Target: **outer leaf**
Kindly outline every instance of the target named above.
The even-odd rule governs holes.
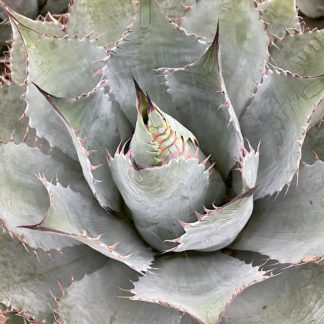
[[[71,285],[71,275],[78,281],[86,272],[91,272],[101,267],[105,263],[105,258],[84,246],[79,246],[72,248],[64,248],[63,255],[55,251],[51,251],[51,259],[47,254],[37,251],[38,259],[33,254],[29,254],[20,243],[10,238],[8,234],[2,233],[0,237],[1,250],[0,251],[0,271],[1,275],[0,286],[0,300],[5,304],[11,306],[20,311],[26,311],[36,320],[40,322],[45,319],[48,322],[54,322],[54,316],[52,312],[51,307],[55,306],[55,302],[50,292],[55,296],[60,296],[61,294],[58,281],[64,286]]]
[[[260,152],[260,161],[255,198],[261,198],[281,190],[292,178],[298,169],[301,153],[301,148],[311,116],[323,93],[324,77],[309,79],[304,79],[269,71],[269,76],[265,77],[254,98],[243,115],[240,122],[243,135],[251,142],[252,146],[257,146],[261,141]]]
[[[198,215],[198,220],[193,223],[188,223],[183,225],[185,234],[171,241],[180,244],[170,250],[178,252],[189,250],[208,251],[215,251],[227,246],[232,243],[247,223],[252,213],[253,207],[253,193],[257,175],[259,155],[253,151],[247,153],[242,162],[242,170],[241,168],[243,187],[243,193],[222,207],[217,207],[213,210],[208,210],[205,215]]]
[[[24,83],[27,77],[27,55],[25,47],[22,39],[20,34],[15,25],[11,24],[12,27],[13,37],[12,43],[10,51],[10,62],[11,74],[12,80],[21,85]],[[63,25],[56,21],[49,22],[45,21],[33,20],[23,16],[14,11],[7,7],[6,10],[9,12],[10,16],[16,19],[25,26],[40,33],[53,36],[55,35],[60,36],[64,35],[63,29]]]
[[[128,128],[128,122],[123,119],[122,113],[118,108],[113,106],[108,95],[105,95],[104,89],[94,91],[86,96],[81,97],[77,99],[62,99],[54,97],[45,92],[39,88],[39,89],[58,114],[62,119],[69,132],[77,151],[79,160],[82,166],[83,172],[88,183],[91,189],[98,200],[101,206],[116,210],[120,210],[121,201],[121,197],[113,181],[110,170],[106,164],[106,151],[114,152],[122,140],[127,140],[131,135],[129,130],[126,138],[120,135],[123,131],[123,129]]]
[[[60,314],[64,322],[85,324],[90,323],[105,323],[109,322],[142,324],[145,323],[175,324],[180,322],[182,316],[178,312],[164,308],[158,305],[152,305],[148,303],[129,301],[124,298],[120,298],[121,295],[125,295],[122,290],[129,288],[128,280],[137,280],[137,275],[128,268],[119,263],[109,260],[103,268],[85,277],[82,281],[76,282],[69,288],[65,292],[63,297],[59,303]],[[91,306],[95,303],[95,307]],[[79,301],[76,304],[75,300]]]
[[[206,203],[211,204],[214,198],[218,196],[216,192],[211,201],[206,202],[206,197],[208,197],[209,177],[208,170],[205,171],[205,166],[193,158],[189,159],[181,158],[172,160],[167,164],[158,167],[146,168],[140,170],[136,169],[129,158],[122,154],[116,153],[114,157],[110,159],[109,164],[116,184],[132,214],[136,226],[141,235],[150,245],[159,250],[167,249],[171,244],[163,243],[163,240],[172,239],[182,234],[183,230],[178,221],[193,221],[195,218],[194,210],[198,211],[202,209],[202,204]],[[219,190],[223,191],[223,183],[219,183]]]
[[[310,32],[304,33],[289,34],[282,39],[277,39],[271,49],[272,60],[276,66],[284,70],[287,70],[303,76],[309,76],[324,75],[324,64],[322,59],[324,54],[324,30],[315,30]]]
[[[297,9],[296,6],[296,0],[271,0],[260,3],[258,6],[262,13],[262,17],[265,22],[269,24],[267,31],[270,35],[274,35],[278,37],[284,37],[286,29],[302,30],[299,22]]]
[[[44,89],[54,94],[65,97],[72,97],[88,91],[95,87],[101,77],[95,74],[102,65],[97,62],[105,56],[105,52],[103,48],[99,48],[95,41],[86,38],[81,40],[77,39],[71,39],[48,36],[43,35],[31,28],[37,27],[28,21],[15,13],[10,12],[13,29],[16,28],[22,38],[28,61],[28,91],[26,115],[30,117],[30,125],[36,129],[39,136],[47,139],[51,146],[57,146],[72,157],[75,157],[75,153],[72,148],[71,142],[67,141],[67,133],[63,125],[46,102],[41,96],[30,84],[33,80]],[[71,72],[66,75],[67,66]],[[41,31],[48,29],[46,25]],[[51,122],[43,122],[47,120]]]
[[[229,256],[219,253],[209,254],[193,255],[189,257],[186,255],[179,255],[171,257],[162,257],[156,263],[157,271],[148,274],[135,283],[135,288],[130,291],[135,295],[129,298],[135,300],[139,300],[161,304],[188,313],[195,318],[204,323],[214,323],[221,318],[225,306],[233,300],[239,292],[258,281],[263,279],[263,273],[259,271],[255,268]]]
[[[162,78],[153,70],[162,67],[182,67],[198,58],[204,51],[206,47],[206,43],[200,42],[194,35],[188,36],[175,25],[170,23],[160,12],[155,0],[143,0],[139,11],[135,18],[134,22],[129,31],[111,52],[106,62],[107,70],[106,75],[111,92],[131,122],[135,124],[137,112],[136,109],[136,97],[132,79],[133,76],[147,93],[149,93],[151,98],[162,110],[176,118],[177,117],[170,100],[165,93],[167,91],[161,85]]]
[[[24,90],[22,87],[20,87],[13,83],[9,84],[10,85],[5,84],[0,87],[0,95],[1,99],[0,104],[0,140],[5,143],[9,141],[14,131],[15,136],[15,140],[21,141],[23,139],[26,129],[26,123],[18,120],[22,117],[25,108],[25,104],[21,98]]]
[[[49,179],[55,179],[57,177],[62,180],[65,184],[70,182],[71,178],[80,178],[80,175],[70,169],[69,161],[65,159],[64,163],[58,160],[53,156],[47,155],[41,152],[39,148],[33,147],[28,147],[25,143],[18,145],[11,143],[0,145],[0,163],[1,167],[0,190],[0,220],[11,233],[20,237],[21,240],[33,248],[52,249],[61,248],[65,246],[70,246],[75,244],[72,240],[64,239],[43,233],[34,233],[29,230],[16,227],[21,225],[38,223],[46,212],[49,204],[48,196],[46,191],[36,176],[43,173]]]
[[[323,181],[324,177],[324,163],[319,161],[312,165],[303,167],[300,171],[297,187],[292,186],[285,197],[280,195],[274,202],[273,199],[263,199],[256,202],[253,214],[250,221],[233,246],[234,249],[255,251],[271,257],[283,263],[297,263],[303,260],[315,259],[324,256],[324,240],[323,236],[324,224],[322,206],[324,187]]]
[[[268,38],[253,2],[249,0],[245,1],[227,0],[213,1],[215,0],[201,0],[183,20],[182,27],[189,31],[208,38],[212,39],[214,34],[218,19],[220,24],[220,46],[223,54],[222,57],[223,75],[226,87],[237,115],[239,116],[251,97],[255,89],[256,82],[260,80],[268,54]]]
[[[211,154],[213,159],[216,163],[216,167],[221,173],[225,179],[233,166],[239,159],[243,145],[243,141],[239,124],[223,83],[221,72],[217,33],[214,42],[203,57],[198,61],[181,69],[171,70],[173,69],[165,70],[165,81],[172,98],[176,110],[182,123],[196,135],[202,150],[206,155]]]
[[[287,324],[304,323],[320,323],[324,321],[324,299],[323,295],[324,283],[324,266],[312,265],[300,266],[287,270],[282,274],[272,278],[247,289],[230,305],[223,318],[222,323],[226,324],[239,323],[245,324],[258,323],[283,323]]]
[[[111,45],[120,38],[132,21],[135,10],[133,0],[74,0],[72,3],[68,25],[66,30],[67,34],[72,34],[86,35],[91,32],[96,36],[102,35],[99,42],[104,45]]]
[[[50,199],[50,205],[44,219],[40,223],[33,226],[25,226],[28,228],[56,233],[75,239],[88,245],[92,248],[111,258],[115,259],[124,263],[138,272],[143,272],[147,270],[153,260],[153,255],[134,230],[126,223],[112,215],[105,212],[96,202],[90,191],[84,190],[80,192],[75,191],[69,187],[65,188],[59,184],[53,185],[43,178],[42,181],[48,192]]]
[[[320,0],[297,0],[297,4],[301,11],[307,16],[314,18],[324,16],[324,6],[322,1]]]

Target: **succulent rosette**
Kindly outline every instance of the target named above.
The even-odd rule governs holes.
[[[180,1],[155,0],[127,1],[78,0],[72,2],[63,20],[50,19],[32,20],[16,12],[1,1],[0,5],[8,17],[13,32],[10,52],[7,58],[9,72],[2,77],[0,112],[0,220],[4,231],[0,236],[0,320],[33,322],[84,323],[318,323],[324,320],[323,284],[324,226],[323,209],[324,176],[322,128],[324,81],[324,31],[306,29],[299,19],[295,1],[184,0]]]

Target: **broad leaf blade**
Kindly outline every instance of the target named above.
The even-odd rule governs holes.
[[[323,235],[324,225],[322,209],[322,204],[324,189],[323,179],[324,177],[324,163],[318,160],[315,164],[303,167],[299,172],[298,187],[294,182],[286,195],[281,195],[275,199],[265,198],[255,202],[254,212],[248,224],[240,235],[238,239],[233,245],[234,249],[255,251],[271,257],[283,263],[297,263],[303,260],[314,259],[324,256],[324,242]]]
[[[258,7],[261,11],[263,20],[269,24],[267,30],[269,34],[279,37],[283,37],[285,34],[287,29],[301,30],[301,28],[298,17],[298,12],[296,6],[296,0],[268,0],[270,1],[265,1],[259,4]]]
[[[70,16],[66,30],[67,34],[72,35],[76,34],[85,36],[92,32],[96,36],[101,35],[99,42],[103,45],[111,45],[120,38],[132,21],[133,16],[135,12],[135,7],[132,0],[79,0],[77,1],[73,1],[70,10]]]
[[[135,18],[134,22],[129,31],[111,52],[107,59],[105,74],[107,78],[111,93],[119,104],[131,122],[135,125],[136,117],[136,97],[132,79],[133,76],[145,91],[149,93],[151,98],[162,110],[176,118],[176,113],[166,93],[166,89],[162,85],[162,77],[158,75],[155,69],[162,67],[182,67],[192,62],[202,55],[206,48],[206,44],[199,40],[193,35],[189,36],[168,21],[160,11],[158,6],[155,0],[145,0],[141,2],[141,7]]]
[[[71,276],[78,280],[86,274],[93,271],[101,267],[105,262],[105,258],[85,246],[77,246],[73,248],[67,248],[63,249],[64,256],[55,250],[51,251],[51,257],[41,251],[37,251],[37,259],[35,255],[28,253],[19,241],[11,239],[7,233],[1,233],[0,238],[1,249],[0,252],[0,271],[1,275],[0,286],[0,298],[3,303],[20,311],[29,313],[35,321],[40,322],[45,319],[48,322],[54,322],[55,318],[52,309],[55,308],[55,302],[51,293],[57,297],[61,297],[59,282],[64,286],[69,286],[71,283]]]
[[[91,189],[102,207],[108,207],[113,210],[120,210],[121,206],[121,197],[113,181],[111,173],[106,162],[106,152],[114,152],[122,140],[127,140],[131,137],[128,122],[123,118],[123,114],[117,107],[113,105],[108,95],[105,94],[104,89],[96,89],[87,95],[74,99],[61,99],[53,96],[38,88],[52,107],[61,118],[67,129],[71,137],[83,170],[84,175]],[[128,129],[127,134],[125,139],[125,129]]]
[[[241,162],[241,170],[243,186],[242,194],[223,206],[208,211],[203,215],[199,215],[197,222],[184,224],[185,235],[184,234],[171,242],[180,243],[171,251],[179,252],[188,250],[209,251],[214,251],[225,247],[232,243],[247,223],[252,213],[253,207],[253,193],[257,175],[259,155],[252,150],[248,152]]]
[[[189,256],[185,255],[179,255],[171,257],[163,257],[158,260],[154,266],[158,269],[141,278],[138,282],[134,283],[135,288],[130,291],[135,295],[130,299],[151,302],[168,306],[189,314],[198,320],[204,323],[214,323],[220,320],[225,307],[229,303],[235,298],[238,293],[259,280],[263,280],[263,273],[259,271],[255,268],[229,256],[219,253],[209,254],[193,255]]]
[[[274,72],[269,71],[269,75],[265,77],[256,94],[252,101],[241,118],[240,123],[243,135],[250,141],[254,148],[260,143],[260,160],[256,192],[254,198],[261,198],[267,195],[271,195],[281,190],[284,186],[290,182],[293,176],[297,172],[301,154],[301,147],[306,134],[306,130],[310,123],[310,119],[323,93],[324,77],[305,79],[282,74],[275,70]]]
[[[49,201],[47,193],[38,179],[37,175],[41,174],[54,181],[56,177],[63,180],[64,184],[69,184],[70,180],[80,178],[81,175],[70,169],[69,160],[65,158],[64,162],[57,160],[55,155],[49,155],[45,154],[37,147],[30,147],[23,143],[19,145],[11,143],[0,145],[0,162],[2,173],[0,180],[0,220],[10,232],[19,237],[25,243],[33,248],[52,249],[61,248],[65,246],[70,246],[76,244],[71,240],[52,236],[45,233],[34,233],[28,230],[17,227],[23,225],[37,223],[43,218],[49,205]]]
[[[193,132],[201,145],[201,149],[206,155],[211,154],[212,158],[216,163],[215,165],[225,179],[233,166],[240,158],[243,142],[239,124],[237,118],[227,94],[222,77],[218,39],[218,31],[214,42],[200,60],[181,69],[169,69],[164,71],[165,82],[172,99],[172,104],[175,105],[177,113],[182,124]]]
[[[265,66],[268,54],[268,38],[264,26],[252,1],[220,0],[221,1],[207,0],[200,0],[196,5],[184,19],[181,26],[188,31],[207,38],[210,40],[214,37],[215,30],[218,20],[220,25],[220,44],[222,55],[223,76],[227,90],[235,111],[239,117],[255,90],[256,84],[260,79]]]
[[[302,149],[302,162],[309,163],[307,164],[312,164],[314,163],[316,159],[324,160],[324,145],[323,141],[324,135],[324,127],[323,123],[321,123],[314,126],[308,130]]]
[[[286,270],[281,274],[246,289],[228,308],[221,322],[227,324],[238,323],[242,324],[259,323],[283,323],[287,324],[304,323],[321,323],[324,319],[324,299],[323,295],[324,283],[324,267],[319,265],[309,264],[311,265],[300,266]]]
[[[67,323],[78,323],[82,324],[95,323],[105,323],[108,321],[119,323],[129,323],[140,324],[144,323],[179,324],[182,316],[179,312],[168,309],[158,305],[153,305],[149,303],[130,301],[124,298],[125,293],[122,291],[130,288],[129,280],[137,280],[137,275],[128,268],[119,263],[109,260],[103,268],[87,276],[81,281],[73,283],[72,286],[65,290],[65,294],[59,303],[59,309],[63,321]]]
[[[109,257],[124,263],[138,272],[145,272],[149,267],[153,260],[153,256],[150,250],[142,241],[135,231],[131,228],[131,224],[125,222],[113,215],[108,213],[98,205],[90,190],[76,191],[69,187],[65,188],[60,184],[53,185],[43,178],[42,181],[47,191],[50,198],[50,205],[44,219],[38,224],[25,227],[37,230],[55,233],[77,240],[85,244]]]

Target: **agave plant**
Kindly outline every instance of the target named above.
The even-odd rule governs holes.
[[[324,250],[323,229],[324,157],[321,121],[324,107],[321,103],[324,90],[323,63],[324,31],[304,29],[298,17],[295,1],[204,0],[196,1],[142,0],[136,3],[129,1],[78,0],[71,3],[66,25],[56,21],[35,21],[17,13],[0,1],[1,6],[8,16],[14,34],[10,52],[10,80],[3,78],[0,108],[0,218],[2,226],[0,261],[0,321],[16,321],[72,323],[320,323],[324,320],[323,294],[324,282],[323,260]]]

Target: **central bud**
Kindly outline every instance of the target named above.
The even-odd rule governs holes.
[[[187,129],[171,116],[165,113],[153,103],[148,95],[143,92],[134,79],[136,89],[137,99],[137,108],[138,112],[135,131],[130,144],[131,155],[134,165],[140,169],[151,166],[160,166],[172,160],[183,156],[187,158],[198,157],[198,152],[197,141],[194,135]]]
[[[175,243],[169,241],[175,239],[184,233],[185,222],[196,222],[198,216],[194,212],[203,212],[203,206],[209,206],[214,202],[218,203],[222,200],[225,192],[225,185],[221,177],[198,147],[196,137],[186,128],[171,116],[163,112],[135,82],[137,98],[137,108],[138,112],[135,131],[131,140],[129,149],[125,154],[125,149],[119,150],[108,160],[114,181],[131,213],[136,228],[146,242],[157,250],[164,251],[174,247]]]

